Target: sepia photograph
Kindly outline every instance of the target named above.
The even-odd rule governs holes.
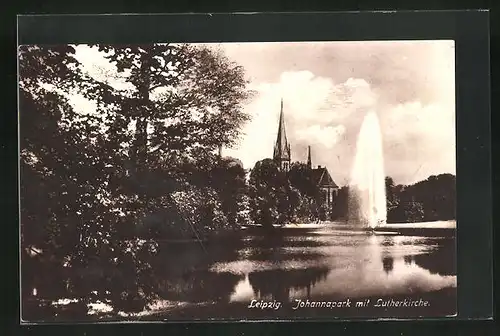
[[[455,44],[453,40],[195,43],[22,45],[18,49],[18,67],[21,321],[27,323],[46,322],[353,319],[453,317],[457,315]]]

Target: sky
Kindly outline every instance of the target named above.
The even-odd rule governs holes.
[[[375,112],[378,117],[382,135],[385,174],[392,177],[396,183],[409,184],[425,179],[432,174],[455,173],[455,68],[454,41],[394,41],[265,43],[228,43],[212,45],[224,52],[229,59],[244,67],[250,88],[257,93],[243,108],[252,118],[243,128],[239,143],[233,148],[223,148],[223,155],[232,156],[241,160],[246,168],[252,168],[257,160],[272,157],[274,144],[276,140],[281,100],[283,98],[286,130],[291,149],[292,161],[307,161],[307,146],[311,146],[313,166],[326,166],[337,184],[344,185],[348,183],[356,150],[356,143],[361,123],[368,112]],[[89,70],[106,76],[107,63],[97,51],[84,46],[78,46],[76,55]],[[84,104],[81,97],[73,97],[76,104]]]
[[[243,130],[243,134],[237,148],[225,149],[223,153],[241,159],[247,169],[253,167],[255,162],[266,157],[271,157],[276,136],[281,98],[283,98],[287,136],[291,146],[292,161],[307,161],[307,146],[311,145],[313,166],[326,166],[337,184],[344,185],[348,183],[356,151],[356,142],[362,121],[368,112],[375,111],[379,119],[382,136],[385,174],[394,178],[396,183],[409,184],[425,179],[432,174],[455,173],[455,58],[453,41],[392,41],[364,42],[291,43],[238,43],[222,44],[218,46],[230,59],[244,67],[251,87],[257,94],[244,110],[253,117]]]

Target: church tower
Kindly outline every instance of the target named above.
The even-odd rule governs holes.
[[[281,171],[288,171],[290,168],[291,157],[290,150],[290,145],[287,140],[285,128],[284,114],[283,109],[283,99],[281,99],[281,107],[279,121],[278,131],[276,143],[274,149],[273,159]]]

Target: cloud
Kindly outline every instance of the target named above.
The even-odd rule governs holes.
[[[337,143],[339,139],[345,132],[345,128],[342,124],[334,127],[330,126],[323,127],[319,125],[312,125],[308,127],[303,129],[299,129],[294,133],[297,135],[297,139],[302,142],[309,142],[322,145],[327,148],[331,148]]]
[[[389,109],[383,119],[383,123],[385,151],[388,162],[386,165],[388,173],[400,182],[409,184],[426,178],[430,175],[447,172],[456,173],[456,143],[455,120],[455,109],[453,104],[436,104],[424,105],[418,101],[404,104],[400,104]]]
[[[326,165],[338,185],[348,181],[356,148],[356,141],[363,118],[369,110],[375,110],[381,124],[386,174],[393,177],[396,183],[409,184],[425,178],[432,174],[455,173],[455,84],[454,41],[380,41],[371,42],[285,43],[229,43],[216,45],[232,60],[244,67],[251,84],[250,88],[258,92],[253,101],[244,108],[253,118],[244,128],[239,144],[231,149],[224,149],[224,154],[239,158],[246,168],[252,168],[256,161],[272,156],[276,136],[281,98],[283,97],[287,134],[291,147],[293,161],[305,161],[307,157],[307,146],[311,146],[313,165]],[[109,75],[113,67],[96,49],[85,46],[77,46],[77,55],[91,75],[108,79],[111,85],[119,89],[127,89],[120,80]],[[71,102],[82,110],[91,110],[90,106],[76,96]]]
[[[245,108],[253,118],[244,129],[240,144],[235,149],[226,149],[224,154],[239,157],[246,168],[252,168],[256,161],[271,156],[276,137],[281,97],[283,98],[286,127],[288,139],[291,145],[292,161],[306,161],[307,146],[312,146],[313,165],[326,165],[336,182],[342,184],[348,180],[356,150],[356,142],[360,126],[367,112],[374,109],[380,121],[383,142],[385,171],[399,183],[412,183],[432,175],[447,172],[455,173],[455,112],[453,103],[449,101],[431,104],[424,104],[417,100],[399,104],[387,104],[365,79],[349,78],[343,83],[335,83],[332,79],[315,75],[309,71],[288,71],[282,73],[277,82],[254,83],[252,88],[258,92],[255,100]]]
[[[442,98],[443,91],[453,87],[454,75],[454,40],[414,40],[412,41],[358,41],[314,42],[258,43],[229,43],[219,44],[220,48],[232,59],[245,67],[251,82],[276,82],[284,71],[310,71],[318,76],[335,79],[339,83],[345,82],[350,78],[363,78],[379,96],[380,101],[395,104],[418,100],[426,104]]]
[[[376,104],[376,97],[367,82],[362,79],[350,78],[343,83],[335,84],[332,79],[318,76],[309,71],[299,71],[295,72],[282,72],[278,82],[269,82],[251,85],[258,94],[253,102],[246,107],[246,112],[252,116],[252,120],[243,130],[243,135],[240,144],[236,148],[226,150],[225,154],[239,157],[243,162],[246,168],[252,168],[256,161],[272,156],[272,152],[276,136],[281,98],[284,102],[284,111],[287,134],[291,147],[293,161],[306,161],[307,146],[311,146],[314,154],[313,161],[318,165],[324,165],[335,166],[334,161],[339,158],[333,150],[338,142],[345,141],[344,137],[348,133],[346,127],[353,116],[362,114],[362,112]]]

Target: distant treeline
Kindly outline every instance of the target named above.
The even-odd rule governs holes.
[[[385,181],[387,201],[387,222],[392,223],[419,222],[424,221],[452,220],[456,218],[456,177],[451,174],[441,174],[436,176],[431,176],[425,180],[409,185],[395,184],[391,177],[386,177]],[[348,213],[348,187],[344,187],[339,190],[337,201],[332,210],[332,218],[335,219],[345,218]]]

